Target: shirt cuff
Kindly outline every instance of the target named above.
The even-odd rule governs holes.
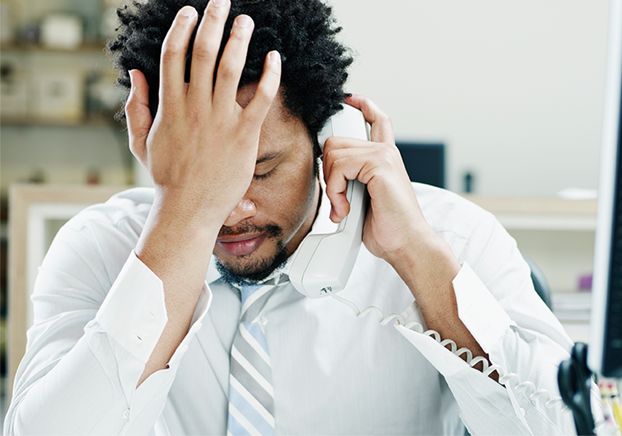
[[[465,262],[458,274],[453,281],[453,285],[458,307],[459,317],[476,340],[487,353],[497,342],[514,322],[509,317],[467,263]],[[396,326],[397,330],[403,335],[435,366],[438,371],[447,378],[470,366],[463,359],[450,352],[441,343],[430,336],[402,326]],[[405,319],[409,318],[413,308],[409,307],[402,315]],[[443,342],[447,343],[453,338],[440,338]]]
[[[129,257],[114,283],[98,312],[95,319],[109,336],[134,356],[144,363],[148,361],[168,321],[165,304],[163,284],[160,278],[147,267],[132,251]],[[192,320],[192,326],[188,336],[193,335],[201,326],[200,322],[210,306],[212,294],[205,283]],[[182,343],[187,342],[187,336]]]
[[[464,324],[485,352],[489,353],[494,346],[510,326],[515,324],[468,264],[464,262],[458,274],[453,281],[453,286],[456,298],[459,318]]]
[[[467,363],[459,357],[452,353],[432,337],[408,328],[402,325],[396,325],[396,329],[409,341],[413,344],[426,359],[445,377],[450,377],[464,369],[470,367]]]

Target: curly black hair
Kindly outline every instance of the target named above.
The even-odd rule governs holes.
[[[229,35],[234,18],[241,14],[247,14],[253,18],[255,25],[239,87],[258,81],[261,75],[266,54],[272,50],[279,50],[282,60],[281,90],[283,94],[285,107],[294,115],[300,118],[313,139],[331,115],[339,111],[346,94],[342,88],[348,76],[346,71],[353,60],[346,48],[334,38],[342,30],[336,24],[330,7],[318,0],[232,0],[231,9],[223,35]],[[188,4],[192,6],[202,15],[209,0],[148,0],[141,3],[134,1],[132,7],[125,7],[117,11],[121,23],[116,39],[108,43],[108,47],[119,73],[118,83],[129,91],[131,86],[128,71],[136,68],[145,74],[149,87],[150,110],[155,117],[158,104],[160,54],[163,41],[179,9]],[[186,81],[189,76],[191,56],[191,48],[187,56]],[[228,38],[223,38],[220,54]],[[119,117],[125,117],[122,108]]]

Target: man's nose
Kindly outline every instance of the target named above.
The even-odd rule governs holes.
[[[255,216],[256,212],[256,205],[252,200],[248,199],[242,199],[230,214],[227,218],[224,223],[225,226],[231,227],[237,224],[245,219]]]

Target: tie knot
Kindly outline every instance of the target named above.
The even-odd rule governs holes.
[[[276,288],[289,282],[289,277],[285,274],[280,274],[282,275],[270,279],[262,284],[257,285],[243,286],[241,288],[241,301],[242,305],[240,317],[240,322],[248,323],[251,322],[256,322],[271,295]]]

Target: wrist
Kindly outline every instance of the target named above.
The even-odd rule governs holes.
[[[154,202],[148,218],[161,225],[166,225],[172,231],[193,234],[197,237],[208,237],[213,234],[215,239],[230,211],[218,206],[214,201],[209,199],[208,195],[198,190],[192,189],[177,189],[156,187]]]
[[[136,255],[161,279],[165,282],[170,281],[184,284],[178,288],[197,296],[201,290],[209,264],[218,233],[222,224],[187,200],[178,196],[163,196],[157,194],[135,249]],[[178,271],[186,271],[182,277],[178,277]]]
[[[411,239],[409,243],[390,255],[387,260],[405,282],[417,300],[426,299],[430,295],[437,294],[440,289],[453,289],[452,282],[460,270],[461,266],[448,243],[439,236],[432,228],[423,232],[419,233],[417,237]]]

